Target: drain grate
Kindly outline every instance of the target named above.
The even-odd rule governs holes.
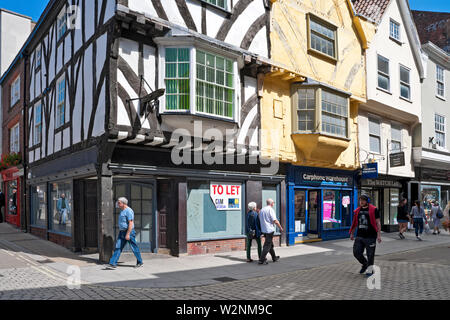
[[[230,282],[238,280],[233,278],[227,277],[222,277],[220,278],[214,278],[213,280],[220,282]]]
[[[37,261],[37,262],[41,264],[47,264],[54,263],[54,261],[49,259],[45,259],[47,260]]]

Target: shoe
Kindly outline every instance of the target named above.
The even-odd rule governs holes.
[[[115,269],[118,267],[115,265],[110,264],[109,263],[108,268]]]
[[[143,263],[137,263],[135,267],[136,269],[142,267],[143,267]]]
[[[374,270],[373,266],[372,266],[369,271],[366,272],[366,276],[369,277],[373,275],[374,274]],[[366,268],[369,269],[369,267]]]
[[[437,233],[433,232],[433,235],[437,235]]]
[[[368,266],[363,265],[359,273],[361,274],[365,273],[368,267]]]
[[[250,259],[247,259],[247,263],[251,263],[255,260]]]
[[[422,241],[421,237],[419,236],[415,237],[420,241]]]
[[[438,236],[440,233],[440,231],[438,231]]]
[[[400,240],[401,239],[405,239],[405,238],[402,233],[399,233]]]
[[[276,262],[280,260],[280,256],[276,256],[274,260],[273,258],[273,262]]]
[[[258,264],[261,265],[268,265],[267,259],[263,261],[259,261]]]

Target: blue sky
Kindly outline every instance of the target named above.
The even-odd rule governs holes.
[[[38,20],[45,7],[49,0],[0,0],[0,7],[32,17],[34,21]],[[446,0],[409,0],[411,8],[415,10],[435,11],[450,12],[450,1]]]

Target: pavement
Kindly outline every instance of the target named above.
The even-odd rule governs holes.
[[[400,240],[396,234],[382,234],[382,243],[377,245],[376,264],[381,270],[382,290],[369,291],[366,277],[358,274],[360,267],[353,257],[352,251],[353,241],[341,240],[275,248],[277,255],[281,256],[281,261],[262,266],[255,263],[246,263],[245,252],[236,252],[199,256],[172,257],[156,255],[144,255],[144,267],[137,269],[133,268],[136,262],[132,254],[122,254],[118,269],[112,270],[97,262],[96,255],[78,255],[57,245],[21,232],[6,224],[0,224],[0,299],[113,299],[123,297],[124,292],[132,299],[270,299],[360,299],[370,293],[369,299],[425,299],[441,297],[446,300],[450,293],[450,233],[443,231],[438,236],[424,235],[424,241],[417,241],[413,232],[406,233],[406,240]],[[77,290],[71,290],[70,285],[77,284],[72,280],[80,278],[81,282]],[[266,286],[273,286],[273,290],[267,293]],[[253,257],[256,258],[256,251],[252,251]]]

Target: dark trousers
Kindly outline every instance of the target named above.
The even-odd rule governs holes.
[[[0,223],[3,223],[4,222],[3,215],[4,207],[0,207]]]
[[[265,233],[265,240],[262,253],[260,259],[260,261],[264,262],[268,253],[271,255],[273,260],[277,259],[276,258],[276,255],[274,250],[273,239],[274,233]]]
[[[246,246],[247,254],[247,259],[250,260],[251,258],[251,248],[253,239],[255,239],[257,244],[258,250],[258,256],[259,260],[261,258],[262,248],[261,242],[261,238],[256,237],[250,237],[248,234],[247,239],[247,248]]]
[[[354,244],[353,251],[354,256],[362,265],[367,266],[373,266],[374,264],[376,244],[376,239],[374,238],[366,238],[356,237]],[[366,250],[367,256],[367,260],[364,256],[364,250]]]
[[[415,232],[416,236],[419,236],[419,232],[421,236],[422,235],[424,228],[424,222],[422,218],[415,218],[414,221]]]

